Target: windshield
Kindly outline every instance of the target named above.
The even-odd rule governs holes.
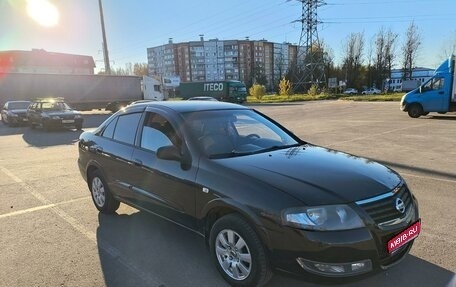
[[[204,154],[211,158],[220,158],[244,155],[269,151],[273,149],[281,149],[301,144],[285,131],[259,114],[251,110],[219,110],[217,111],[206,111],[189,113],[184,115],[185,120],[193,139]]]
[[[30,104],[30,102],[12,102],[8,103],[8,108],[9,110],[20,109],[27,109]]]
[[[58,111],[71,110],[71,109],[66,103],[62,102],[43,102],[42,104],[42,108],[43,110],[52,111]]]

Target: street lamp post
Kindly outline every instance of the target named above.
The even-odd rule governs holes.
[[[107,46],[106,35],[105,30],[103,13],[102,4],[101,0],[98,1],[99,3],[100,17],[102,33],[103,41],[103,52],[105,68],[105,73],[107,74],[111,74],[110,64],[109,59]]]

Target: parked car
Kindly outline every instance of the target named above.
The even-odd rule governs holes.
[[[345,94],[354,95],[358,94],[358,90],[354,88],[349,88],[345,90],[344,93]]]
[[[83,119],[80,112],[72,109],[68,104],[64,102],[63,98],[45,98],[34,100],[30,105],[27,111],[27,118],[32,129],[38,126],[42,127],[45,131],[55,128],[74,128],[78,130],[82,130]]]
[[[115,213],[121,202],[158,215],[180,225],[194,230],[205,237],[214,263],[223,278],[232,286],[255,286],[264,284],[270,279],[275,268],[300,275],[312,273],[322,276],[354,276],[386,268],[396,264],[408,253],[421,228],[417,201],[402,177],[394,171],[378,163],[352,155],[307,143],[270,118],[250,108],[235,104],[219,102],[172,101],[168,102],[151,102],[129,106],[113,115],[95,130],[80,134],[78,165],[82,176],[87,182],[95,207],[102,213]]]
[[[381,94],[381,90],[380,90],[376,88],[370,88],[368,89],[363,91],[362,94],[365,95],[370,95]]]
[[[31,102],[29,101],[9,101],[4,104],[4,105],[1,111],[1,121],[5,124],[11,126],[28,123],[27,115],[27,109]]]
[[[192,101],[196,100],[201,101],[201,100],[204,101],[218,101],[218,100],[212,97],[208,96],[200,96],[196,97],[193,97],[186,99]]]

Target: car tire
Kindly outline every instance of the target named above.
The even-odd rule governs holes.
[[[108,187],[104,178],[99,170],[95,170],[89,177],[89,187],[91,194],[92,199],[96,207],[99,211],[103,213],[110,214],[114,213],[119,208],[120,202],[114,198]]]
[[[423,110],[420,104],[411,104],[407,109],[408,115],[412,118],[418,118],[423,114]]]
[[[271,279],[272,275],[270,264],[263,245],[259,237],[249,223],[239,215],[235,214],[229,214],[217,220],[211,229],[209,242],[211,255],[222,277],[232,286],[263,286]]]

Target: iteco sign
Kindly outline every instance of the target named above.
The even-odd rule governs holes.
[[[220,83],[205,83],[204,86],[203,90],[206,92],[207,91],[213,92],[214,91],[223,91],[224,87],[224,85],[221,81]]]

